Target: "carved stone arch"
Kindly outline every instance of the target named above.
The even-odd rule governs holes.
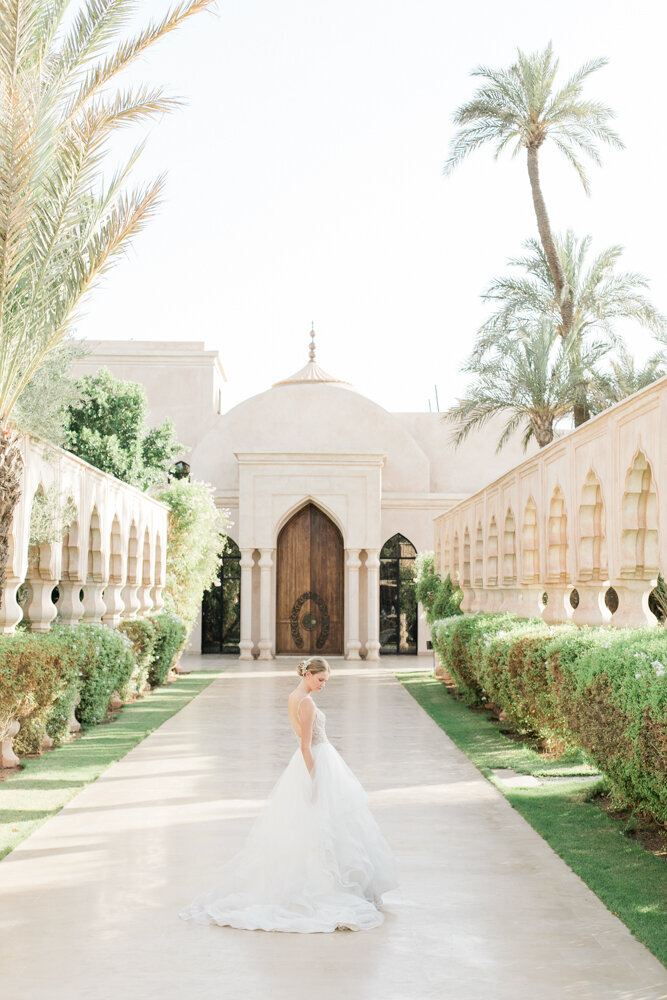
[[[154,586],[164,586],[163,571],[163,562],[162,541],[160,533],[158,530],[155,539],[154,577]],[[228,539],[228,544],[235,545],[229,537]]]
[[[467,524],[464,531],[463,554],[463,568],[462,585],[465,586],[470,587],[471,583],[471,543],[470,532]]]
[[[133,518],[130,527],[128,537],[126,577],[128,584],[137,585],[139,581],[138,572],[138,552],[139,540],[137,524]]]
[[[451,547],[449,535],[447,534],[445,538],[444,548],[443,571],[443,575],[451,574]]]
[[[313,506],[319,510],[333,523],[340,533],[341,538],[345,538],[346,530],[338,515],[330,507],[330,506],[314,495],[309,494],[303,497],[282,514],[277,523],[274,530],[274,536],[277,544],[277,540],[284,527],[297,515],[308,507]]]
[[[511,506],[507,509],[505,520],[503,538],[503,585],[512,585],[516,584],[516,532],[514,515]]]
[[[99,583],[104,581],[105,577],[104,557],[103,550],[101,520],[97,505],[95,505],[92,510],[89,523],[88,540],[87,567],[87,580]]]
[[[474,570],[473,583],[475,587],[481,588],[484,584],[484,544],[482,523],[478,520],[476,531]]]
[[[109,580],[114,583],[119,584],[123,582],[123,555],[121,523],[118,515],[114,514],[111,526],[109,540]]]
[[[538,584],[540,580],[539,539],[537,508],[533,497],[529,496],[525,507],[522,531],[522,582],[526,585]]]
[[[452,568],[451,578],[454,583],[459,583],[461,578],[460,565],[459,538],[458,531],[455,531],[453,541]]]
[[[141,582],[144,587],[148,587],[152,586],[153,580],[152,550],[151,537],[149,527],[146,526],[143,533]]]
[[[578,576],[582,581],[600,581],[608,578],[607,557],[607,548],[605,526],[605,513],[600,481],[592,467],[588,473],[583,485],[579,513],[579,558],[580,562]]]
[[[650,463],[642,451],[638,451],[626,475],[622,507],[621,576],[625,578],[647,579],[656,576],[658,572],[658,511],[657,496],[652,468]]]
[[[566,583],[568,579],[567,562],[568,551],[567,532],[567,514],[564,494],[558,484],[552,495],[550,503],[548,526],[548,550],[547,554],[548,566],[548,581]]]
[[[498,529],[495,515],[492,515],[489,526],[487,541],[487,584],[494,587],[498,582]]]
[[[68,499],[76,512],[74,520],[62,537],[61,548],[61,579],[68,580],[76,580],[80,578],[80,554],[81,539],[80,520],[78,508],[71,494]]]
[[[417,552],[413,543],[401,533],[397,533],[385,541],[380,551],[380,592],[379,633],[381,652],[385,654],[416,654],[418,643],[418,625],[417,602],[415,592],[414,569]]]

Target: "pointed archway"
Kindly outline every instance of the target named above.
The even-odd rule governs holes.
[[[279,533],[277,549],[276,650],[278,654],[297,655],[334,655],[343,653],[343,541],[340,531],[321,509],[309,502],[292,516]]]
[[[380,556],[380,632],[381,654],[405,654],[416,655],[418,647],[418,632],[417,603],[415,595],[414,569],[416,554],[415,546],[402,534],[397,533],[384,544]]]

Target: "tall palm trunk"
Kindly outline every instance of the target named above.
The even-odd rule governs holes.
[[[533,413],[530,419],[535,437],[540,448],[544,447],[552,442],[554,437],[553,422],[553,417],[538,413]]]
[[[541,242],[546,256],[556,291],[562,323],[559,331],[563,339],[567,338],[572,329],[573,321],[573,303],[571,290],[566,280],[562,264],[553,236],[540,184],[537,147],[529,146],[527,150],[527,163],[537,224]]]
[[[0,607],[4,588],[6,568],[9,552],[9,541],[15,509],[21,496],[21,483],[23,463],[19,445],[19,436],[12,428],[1,428],[0,433]]]

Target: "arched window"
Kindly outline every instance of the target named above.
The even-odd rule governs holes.
[[[202,607],[202,653],[215,653],[238,654],[240,637],[240,551],[233,539],[227,538],[224,552],[221,560],[218,579],[204,595]]]
[[[401,653],[415,655],[417,651],[417,604],[415,596],[414,569],[416,550],[410,541],[402,535],[397,533],[385,543],[380,554],[380,640],[382,653],[395,654]]]

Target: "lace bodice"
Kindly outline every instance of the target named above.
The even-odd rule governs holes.
[[[315,745],[327,741],[327,738],[325,728],[325,713],[315,705],[316,714],[313,724],[311,745]],[[297,710],[297,714],[300,715],[299,711],[301,703],[300,702]]]

